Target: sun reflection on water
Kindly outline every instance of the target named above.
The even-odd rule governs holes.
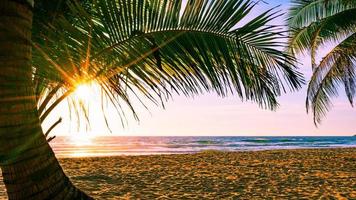
[[[85,133],[81,133],[83,134],[73,134],[69,139],[70,144],[75,148],[75,150],[70,152],[70,157],[86,157],[91,155],[90,148],[91,146],[95,146],[95,136]]]
[[[71,136],[70,139],[71,144],[75,145],[76,146],[89,146],[94,145],[95,136],[92,136],[88,134],[75,134]]]

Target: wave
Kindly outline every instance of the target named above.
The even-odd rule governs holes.
[[[266,138],[254,138],[252,139],[242,139],[243,142],[258,143],[267,143],[276,142]]]
[[[198,140],[193,142],[204,145],[218,144],[222,144],[225,142],[220,141],[208,140]]]

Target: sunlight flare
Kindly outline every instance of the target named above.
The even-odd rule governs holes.
[[[75,97],[80,100],[87,101],[90,97],[91,91],[92,93],[92,88],[91,84],[81,84],[77,86],[74,92]]]
[[[74,91],[73,96],[75,99],[84,102],[89,102],[97,93],[100,87],[100,85],[96,82],[85,82],[83,83],[77,84]]]

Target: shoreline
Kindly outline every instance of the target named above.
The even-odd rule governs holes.
[[[271,150],[233,152],[207,151],[191,154],[147,155],[102,157],[58,158],[61,165],[74,184],[92,196],[97,199],[264,199],[268,198],[285,199],[299,199],[303,198],[314,199],[356,199],[356,148],[323,148],[317,149]],[[0,185],[0,200],[4,198],[5,193],[1,191],[4,185]]]

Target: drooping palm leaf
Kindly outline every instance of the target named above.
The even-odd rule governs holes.
[[[307,108],[311,107],[314,114],[314,119],[315,123],[320,123],[322,118],[331,107],[331,97],[338,95],[338,90],[340,85],[343,84],[348,98],[351,104],[353,104],[353,99],[355,92],[355,83],[356,79],[355,72],[356,50],[356,32],[343,41],[324,57],[318,67],[314,72],[308,87],[307,100]]]
[[[338,95],[338,90],[343,84],[347,96],[352,106],[355,89],[355,52],[356,12],[356,1],[340,0],[296,0],[289,13],[289,17],[288,22],[290,30],[289,48],[292,53],[310,53],[313,72],[309,85],[306,102],[307,110],[312,110],[316,126],[326,114],[331,107],[331,98]],[[324,56],[319,64],[316,63],[316,56],[322,56],[317,54],[317,50],[333,43],[338,43],[326,56]]]
[[[114,103],[121,104],[121,99],[134,111],[130,94],[138,96],[143,95],[158,104],[168,98],[172,92],[181,93],[188,96],[198,94],[204,91],[214,91],[223,96],[234,92],[243,99],[255,101],[263,107],[273,109],[277,106],[276,98],[286,86],[293,90],[300,88],[303,81],[301,76],[293,65],[294,58],[280,49],[284,47],[284,43],[279,42],[283,36],[279,28],[267,24],[279,14],[270,10],[253,19],[238,28],[232,28],[248,14],[255,5],[252,1],[236,0],[217,1],[203,0],[199,1],[189,0],[186,6],[182,11],[183,2],[179,0],[97,0],[92,2],[91,7],[84,7],[78,2],[69,3],[68,8],[73,16],[70,20],[63,16],[58,16],[55,21],[43,28],[47,33],[42,41],[36,43],[34,64],[36,71],[36,76],[46,80],[45,82],[61,84],[69,90],[75,87],[79,83],[95,79]]]

